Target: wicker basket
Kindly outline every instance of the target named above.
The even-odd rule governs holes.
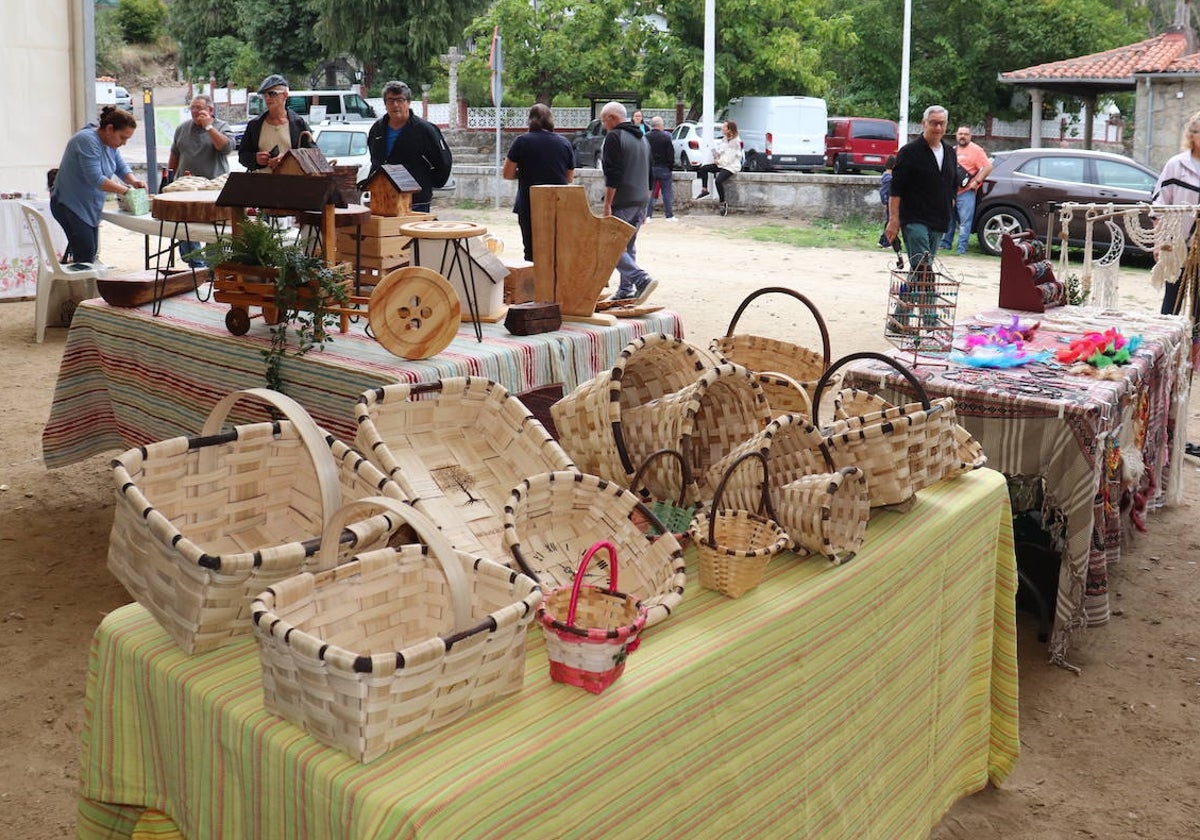
[[[685,460],[680,452],[674,449],[660,449],[653,453],[641,463],[630,484],[630,489],[639,494],[662,526],[679,540],[682,546],[687,538],[687,532],[698,506],[686,504]],[[657,460],[668,456],[679,463],[679,492],[677,498],[658,498],[644,485],[642,480],[649,466]],[[664,532],[648,521],[644,521],[646,532],[654,537]]]
[[[829,332],[822,316],[810,299],[795,290],[784,287],[767,287],[754,291],[743,300],[732,317],[725,336],[713,340],[711,349],[724,359],[749,369],[757,375],[774,416],[784,413],[799,413],[812,418],[811,399],[816,382],[829,365],[831,357]],[[784,341],[749,334],[735,335],[734,331],[742,315],[753,300],[768,294],[781,294],[793,297],[805,305],[814,317],[820,332],[822,349],[821,353]]]
[[[642,602],[647,609],[647,627],[665,619],[681,601],[686,581],[686,569],[681,547],[671,532],[649,540],[638,526],[637,519],[645,519],[663,531],[663,525],[635,494],[613,483],[592,475],[561,471],[528,477],[514,489],[505,511],[505,543],[520,569],[547,588],[572,585],[583,552],[600,540],[612,541],[622,558],[622,589]],[[602,567],[588,572],[588,582],[603,586],[606,571]]]
[[[502,536],[504,507],[514,486],[528,475],[575,468],[569,457],[519,400],[491,380],[470,377],[445,379],[428,385],[396,384],[366,392],[359,399],[356,409],[358,422],[357,447],[399,484],[418,509],[435,521],[457,549],[498,560],[506,557]]]
[[[750,470],[730,471],[731,465],[747,453],[760,452],[769,458],[771,465],[769,480],[772,498],[778,499],[783,487],[805,476],[834,472],[832,461],[823,447],[824,441],[820,431],[804,415],[786,414],[773,419],[763,431],[747,439],[724,458],[711,467],[708,474],[710,484],[720,483],[728,472],[723,496],[726,506],[735,509],[756,509],[761,501],[761,484]]]
[[[819,401],[837,369],[850,361],[868,359],[884,362],[900,372],[919,396],[921,402],[887,408],[839,420],[820,430],[829,459],[835,467],[858,466],[866,472],[872,507],[907,503],[917,491],[944,478],[959,475],[986,463],[980,446],[957,424],[953,398],[931,401],[918,379],[902,365],[887,355],[869,352],[859,352],[842,357],[827,370],[818,384],[814,399]]]
[[[112,462],[116,501],[108,558],[110,571],[188,654],[209,651],[249,634],[250,600],[265,587],[302,570],[316,550],[327,520],[342,502],[376,494],[404,499],[401,489],[355,451],[325,434],[296,402],[274,391],[256,389],[229,394],[214,407],[199,437],[180,437],[129,450]],[[386,515],[366,515],[353,525],[342,555],[383,544],[396,526]],[[237,426],[221,434],[222,424],[235,403],[251,398],[267,403],[288,419]]]
[[[410,545],[367,552],[345,564],[319,574],[303,573],[271,586],[253,602],[253,627],[261,651],[264,707],[307,730],[313,737],[366,762],[415,737],[448,724],[498,698],[521,690],[524,678],[526,631],[543,596],[533,579],[485,559],[475,559],[452,548],[434,524],[412,507],[386,498],[365,498],[342,508],[330,524],[331,533],[340,527],[341,518],[360,509],[379,506],[414,529],[425,545]]]
[[[760,583],[771,559],[788,547],[789,537],[776,521],[770,498],[767,459],[760,451],[746,452],[734,461],[718,486],[710,511],[697,515],[690,528],[691,535],[697,546],[700,585],[732,598],[737,597]],[[729,475],[748,459],[759,459],[762,464],[762,476],[759,482],[761,494],[757,513],[721,506],[724,488]]]
[[[870,501],[865,473],[856,467],[846,467],[836,472],[803,476],[782,486],[779,491],[779,501],[776,507],[779,522],[799,549],[824,556],[836,565],[852,560],[863,543],[870,515]]]
[[[616,547],[610,541],[601,541],[589,548],[582,557],[571,587],[559,587],[549,591],[536,614],[544,635],[551,679],[582,688],[598,695],[623,673],[628,655],[634,651],[640,641],[639,634],[646,623],[646,609],[633,597],[618,590],[618,561]],[[607,551],[609,558],[609,580],[606,588],[582,584],[589,562],[599,549]]]
[[[614,366],[583,383],[552,406],[551,413],[560,442],[581,471],[624,484],[628,483],[638,464],[659,448],[678,448],[679,438],[655,435],[653,440],[639,440],[640,428],[631,434],[625,430],[628,412],[644,409],[693,385],[715,362],[710,354],[680,339],[660,334],[652,334],[635,339],[623,349]],[[647,477],[655,481],[668,482],[669,475]],[[687,484],[694,485],[689,458]],[[710,430],[704,427],[698,437],[705,438]],[[764,396],[762,413],[767,414]]]

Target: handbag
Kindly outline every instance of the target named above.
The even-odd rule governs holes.
[[[962,165],[956,163],[956,179],[959,188],[966,188],[973,177],[972,173],[968,172]]]

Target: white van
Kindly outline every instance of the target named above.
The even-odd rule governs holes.
[[[736,123],[745,154],[744,170],[750,171],[797,170],[812,171],[823,167],[828,113],[825,99],[803,96],[748,96],[730,100],[722,118]]]
[[[377,114],[370,104],[356,91],[334,90],[291,90],[288,97],[287,108],[315,125],[325,121],[333,123],[371,121],[377,119]],[[247,113],[250,119],[265,112],[266,108],[263,96],[258,93],[250,93],[247,98]],[[318,108],[317,113],[313,113],[314,106]],[[324,109],[322,117],[320,109]]]

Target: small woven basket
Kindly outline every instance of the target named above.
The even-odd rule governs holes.
[[[835,565],[851,560],[863,543],[870,515],[870,501],[865,473],[857,467],[846,467],[836,472],[803,476],[782,486],[778,491],[779,502],[776,506],[779,522],[797,547],[814,554],[823,555]]]
[[[737,597],[760,583],[771,559],[788,547],[789,537],[776,521],[770,498],[767,459],[760,451],[746,452],[734,461],[718,486],[710,511],[698,514],[691,525],[690,533],[697,546],[700,585],[732,598]],[[758,513],[721,507],[725,479],[747,459],[761,460],[763,473],[760,483],[761,493]]]
[[[502,536],[503,512],[513,487],[526,476],[560,470],[574,470],[573,462],[524,405],[500,385],[484,378],[446,378],[437,383],[420,385],[396,384],[369,391],[360,396],[356,408],[358,424],[357,447],[398,483],[417,508],[438,523],[453,545],[460,550],[498,560],[505,557]]]
[[[181,648],[189,654],[209,651],[250,634],[250,603],[257,592],[311,564],[328,520],[344,501],[378,494],[404,500],[400,487],[354,451],[320,429],[302,407],[277,391],[257,389],[232,393],[214,406],[199,437],[180,437],[131,449],[111,462],[116,501],[107,563],[113,574],[158,621]],[[385,543],[397,525],[385,515],[362,515],[342,537],[341,557]],[[250,398],[267,404],[288,419],[235,426],[231,432],[220,432],[225,419],[236,404]]]
[[[786,287],[766,287],[754,291],[743,300],[732,317],[725,336],[713,340],[710,348],[724,359],[742,366],[754,372],[763,388],[773,416],[785,413],[799,413],[812,418],[811,399],[817,381],[830,364],[831,355],[829,333],[825,322],[815,304],[803,294]],[[783,294],[799,300],[812,313],[820,332],[822,349],[820,353],[789,342],[748,334],[735,335],[734,331],[742,315],[753,300],[768,294]]]
[[[582,688],[597,694],[613,683],[624,671],[626,659],[637,647],[640,640],[639,634],[646,624],[646,609],[633,597],[618,591],[618,562],[616,547],[610,541],[600,541],[588,549],[581,559],[571,587],[559,587],[549,591],[536,614],[544,635],[551,679]],[[609,581],[606,588],[583,584],[587,567],[594,554],[601,548],[608,552]]]
[[[389,516],[409,525],[425,544],[375,550],[320,574],[302,573],[271,586],[253,602],[253,628],[259,644],[265,708],[306,729],[315,738],[366,763],[405,741],[454,722],[469,712],[523,688],[527,631],[543,596],[533,579],[485,559],[477,559],[452,548],[432,522],[409,505],[376,496],[344,506],[329,524],[331,534],[340,529],[342,519],[364,508],[382,507]]]
[[[641,463],[630,484],[630,489],[639,494],[662,526],[679,540],[682,546],[687,538],[687,532],[698,506],[686,504],[685,461],[681,453],[673,449],[660,449],[652,454]],[[654,461],[666,457],[672,458],[678,462],[680,470],[679,493],[675,499],[667,498],[656,498],[654,493],[643,484],[642,480],[647,469]],[[645,520],[646,532],[653,536],[663,533],[657,526]]]
[[[519,568],[546,588],[569,586],[576,575],[579,558],[587,548],[604,539],[614,544],[622,559],[623,589],[646,606],[648,627],[668,617],[682,599],[686,580],[686,568],[681,547],[670,531],[649,540],[637,523],[643,519],[664,532],[665,528],[635,494],[614,483],[592,475],[561,471],[530,476],[514,488],[505,510],[505,544]],[[589,582],[602,585],[606,574],[602,563],[588,573]]]

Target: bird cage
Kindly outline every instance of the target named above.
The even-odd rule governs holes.
[[[951,351],[954,334],[955,318],[960,281],[954,279],[932,255],[927,255],[922,259],[914,260],[906,270],[898,257],[896,267],[891,269],[885,326],[885,338],[902,353],[911,353],[913,366],[920,364],[918,357],[947,357]]]

